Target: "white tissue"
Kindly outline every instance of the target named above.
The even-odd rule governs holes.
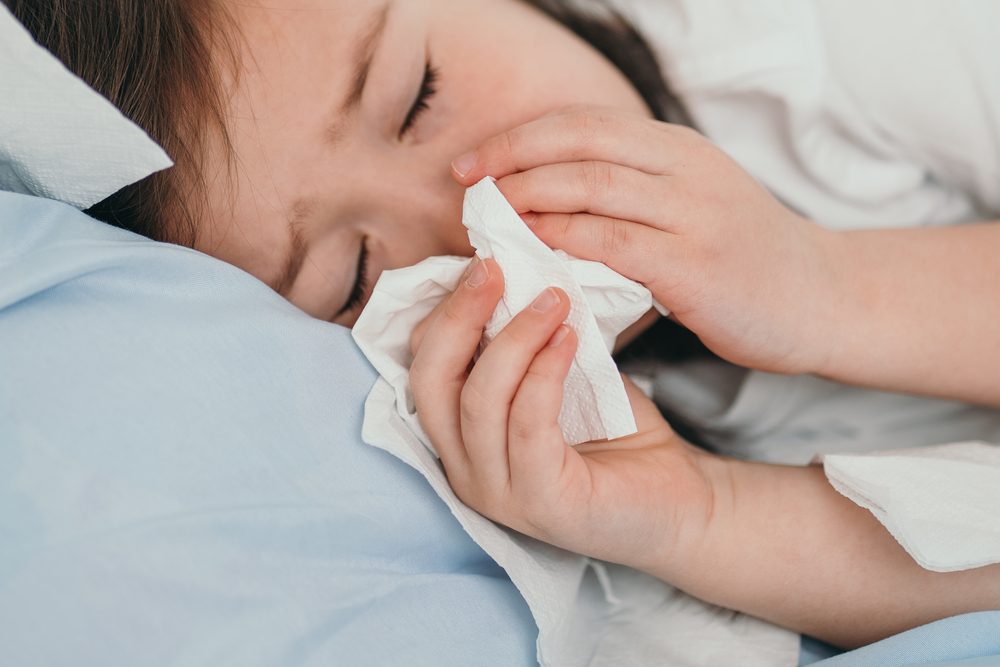
[[[164,152],[140,129],[127,119],[111,104],[65,68],[54,56],[37,44],[4,4],[0,3],[0,115],[0,190],[60,200],[82,209],[86,209],[122,188],[173,164]]]
[[[1000,446],[973,442],[861,455],[825,455],[823,462],[828,481],[843,495],[872,512],[916,562],[926,569],[943,572],[976,568],[1000,562]]]
[[[605,564],[547,545],[491,522],[461,502],[450,487],[443,470],[413,412],[408,385],[410,331],[457,285],[469,260],[439,256],[412,268],[384,273],[354,330],[355,339],[381,375],[366,402],[362,436],[365,442],[386,451],[420,471],[473,540],[504,568],[526,601],[538,626],[538,659],[541,667],[600,667],[672,665],[742,665],[748,667],[792,667],[798,660],[798,635],[768,623],[701,602],[648,575],[616,565]],[[598,400],[610,400],[578,429],[564,423],[568,441],[608,437],[634,428],[630,408],[608,350],[618,333],[650,308],[649,292],[600,265],[575,260],[548,250],[524,225],[491,181],[484,181],[468,191],[464,221],[476,246],[504,266],[508,294],[489,328],[492,333],[551,283],[564,288],[574,301],[573,325],[582,339],[577,361],[580,374],[566,400],[576,402],[573,414],[585,413]]]
[[[567,443],[572,445],[596,440],[621,438],[637,431],[624,384],[610,352],[618,334],[652,308],[652,300],[648,289],[617,274],[603,264],[575,259],[547,247],[524,224],[490,179],[485,179],[466,192],[463,221],[479,257],[495,259],[503,271],[506,290],[485,332],[484,340],[487,344],[520,312],[524,309],[548,286],[557,286],[565,291],[573,304],[567,322],[578,335],[579,345],[565,384],[560,424]],[[409,390],[408,371],[412,358],[409,345],[410,332],[447,295],[455,289],[469,262],[465,258],[434,257],[412,267],[383,273],[354,329],[355,340],[383,378],[395,389],[401,414],[422,437]]]

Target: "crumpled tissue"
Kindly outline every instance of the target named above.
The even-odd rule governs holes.
[[[37,43],[4,4],[0,3],[0,112],[0,190],[59,200],[81,209],[86,209],[128,185],[173,164],[160,147],[109,102],[69,71],[51,54]]]
[[[825,455],[822,460],[828,480],[843,495],[872,512],[916,562],[928,570],[944,572],[971,569],[1000,562],[1000,446],[977,442],[971,442],[857,455]]]
[[[559,420],[566,441],[572,445],[603,439],[615,439],[635,433],[636,426],[624,385],[611,353],[617,335],[651,309],[652,299],[648,289],[619,275],[604,264],[576,259],[547,247],[527,227],[488,177],[467,191],[462,219],[479,257],[496,259],[504,274],[505,292],[484,333],[486,345],[549,285],[565,290],[572,304],[567,323],[577,334],[579,345],[565,384],[563,408]],[[407,373],[412,359],[409,342],[410,333],[459,282],[470,260],[464,258],[436,257],[410,267],[382,274],[367,306],[354,327],[354,339],[378,371],[395,389],[401,416],[418,429]]]
[[[719,608],[697,600],[644,573],[565,551],[493,523],[464,504],[452,491],[443,470],[417,420],[408,386],[409,338],[413,327],[456,287],[468,263],[467,258],[432,258],[415,267],[384,273],[354,330],[354,338],[381,375],[366,401],[362,437],[366,443],[385,450],[421,472],[465,530],[507,573],[526,601],[539,629],[537,649],[541,667],[594,667],[739,664],[748,667],[790,667],[798,663],[799,635],[757,619]],[[618,437],[634,431],[634,421],[620,378],[608,351],[618,333],[650,308],[649,292],[601,265],[576,260],[549,250],[526,227],[489,179],[468,190],[463,220],[481,256],[495,258],[504,270],[507,294],[486,332],[492,335],[550,284],[565,289],[574,303],[570,322],[582,341],[565,402],[576,404],[562,416],[581,419],[580,426],[562,420],[568,442]]]

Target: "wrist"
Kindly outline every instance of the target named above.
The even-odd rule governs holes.
[[[727,526],[732,525],[733,500],[735,496],[734,479],[740,462],[715,455],[685,443],[686,453],[692,467],[699,491],[694,502],[685,508],[665,507],[663,512],[672,512],[674,516],[674,528],[647,562],[637,564],[636,567],[675,585],[690,579],[691,570],[701,569],[701,560],[712,550],[711,545],[717,534],[725,532]]]
[[[850,232],[838,232],[813,224],[812,234],[814,241],[814,278],[810,282],[813,287],[808,298],[812,303],[807,320],[809,325],[801,335],[803,340],[810,341],[808,350],[801,373],[830,377],[843,358],[843,349],[849,348],[861,325],[858,309],[856,256],[852,250],[853,242]]]

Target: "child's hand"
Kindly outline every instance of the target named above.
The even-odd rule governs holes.
[[[495,262],[475,260],[461,286],[431,316],[413,338],[415,355],[410,380],[420,422],[438,450],[451,486],[464,502],[488,517],[531,536],[574,551],[652,571],[663,566],[664,559],[683,552],[682,544],[700,539],[711,511],[713,492],[700,463],[707,456],[678,439],[652,404],[631,384],[627,385],[640,433],[614,441],[589,443],[573,449],[565,444],[557,421],[563,398],[563,384],[578,344],[574,333],[562,324],[570,309],[566,294],[556,289],[545,290],[532,307],[517,315],[472,364],[484,330],[503,292],[503,277]]]
[[[488,140],[474,155],[455,160],[456,177],[467,186],[488,175],[498,178],[498,187],[544,242],[578,257],[599,261],[648,287],[658,301],[670,309],[677,320],[695,332],[713,351],[738,364],[784,373],[809,372],[820,366],[828,350],[837,298],[831,258],[834,235],[787,209],[725,154],[690,129],[605,109],[583,108],[547,116]]]

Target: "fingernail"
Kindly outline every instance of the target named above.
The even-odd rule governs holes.
[[[527,226],[532,227],[537,223],[538,218],[538,214],[533,212],[528,212],[521,215],[522,219]]]
[[[550,311],[559,303],[559,295],[551,288],[547,288],[533,303],[531,307],[535,312],[544,313]]]
[[[486,283],[489,278],[489,272],[484,261],[476,257],[467,274],[466,283],[470,288],[477,288]]]
[[[570,330],[566,325],[561,325],[550,339],[549,344],[550,347],[557,347],[566,339],[569,334]]]
[[[464,177],[475,167],[477,160],[477,156],[475,152],[471,152],[461,156],[453,161],[452,166],[453,169],[459,176]]]

